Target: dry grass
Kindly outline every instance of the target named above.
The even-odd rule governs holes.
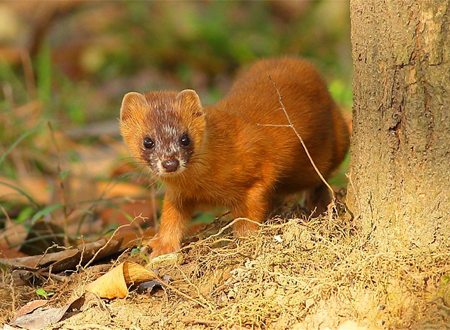
[[[345,219],[335,217],[332,221],[327,218],[308,220],[304,219],[274,220],[261,226],[257,235],[236,240],[232,236],[230,225],[221,233],[208,238],[211,232],[202,234],[202,239],[190,244],[183,249],[184,263],[179,266],[169,266],[160,270],[161,276],[167,274],[172,278],[171,286],[177,290],[168,288],[150,297],[132,293],[127,299],[110,302],[107,309],[95,307],[65,320],[62,328],[74,328],[75,324],[86,323],[113,328],[135,327],[145,329],[316,329],[336,329],[345,321],[355,321],[361,329],[444,329],[450,324],[450,288],[449,284],[450,262],[450,253],[446,248],[431,250],[419,249],[397,252],[380,252],[358,234],[357,230]],[[11,310],[9,304],[2,304],[2,315]],[[80,279],[71,282],[74,286],[87,276],[76,276]],[[20,297],[16,297],[16,302],[22,302]],[[217,233],[218,229],[213,227],[212,232]]]

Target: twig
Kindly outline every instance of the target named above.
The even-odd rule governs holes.
[[[112,329],[110,327],[97,324],[85,324],[83,325],[63,325],[66,327],[73,330],[87,330],[96,329],[104,330],[108,330]]]
[[[214,234],[209,236],[201,241],[195,242],[192,244],[200,244],[205,242],[211,239],[220,235],[227,229],[235,224],[236,222],[241,221],[247,221],[251,223],[257,224],[259,226],[264,226],[264,224],[245,218],[240,217],[235,219],[225,226],[221,228],[218,232]],[[189,248],[192,243],[180,249],[180,251]]]
[[[183,276],[185,281],[196,290],[198,296],[208,307],[211,312],[214,313],[215,309],[209,302],[201,293],[199,287],[194,284],[190,280],[186,275],[181,268],[176,265],[177,270],[180,271]],[[224,321],[223,317],[219,314],[219,317]]]
[[[150,189],[151,193],[151,203],[152,211],[153,223],[153,227],[156,229],[154,230],[158,230],[159,225],[157,217],[156,204],[155,200],[156,198],[156,193],[155,186],[152,184]]]
[[[13,277],[11,272],[11,281],[9,286],[11,291],[11,299],[12,313],[15,314],[16,308],[15,309],[16,300],[14,286],[14,282]]]
[[[167,283],[157,275],[155,273],[155,277],[158,282],[162,285],[170,289],[171,290],[187,299],[192,301],[206,309],[208,309],[212,312],[214,312],[214,310],[212,310],[210,306],[206,305],[198,300],[184,293],[173,286]],[[222,318],[220,314],[218,316]]]
[[[64,247],[57,245],[59,244],[54,243],[54,244],[46,248],[46,249],[39,260],[37,261],[33,267],[36,268],[38,267],[41,262],[45,257],[50,249],[55,248],[60,248],[64,250],[70,249],[70,247]]]
[[[353,182],[351,175],[348,173],[347,172],[346,176],[353,190],[353,192],[355,196],[358,203],[359,210],[361,210],[360,198],[359,197]],[[347,194],[348,196],[348,191]]]
[[[86,268],[93,262],[101,251],[106,248],[106,247],[112,240],[117,232],[122,228],[126,227],[131,226],[136,219],[136,217],[133,221],[128,224],[122,225],[117,228],[116,229],[113,233],[112,235],[102,247],[98,250],[97,251],[91,259],[85,264],[84,268]]]
[[[219,326],[224,322],[209,320],[203,319],[183,318],[180,320],[185,323],[192,324],[199,324],[215,326],[217,327]],[[229,329],[236,330],[249,330],[249,328],[236,325],[229,325]]]
[[[85,251],[86,251],[86,246],[83,235],[82,237],[81,235],[82,246],[82,250],[81,250],[79,263],[77,264],[76,269],[78,271],[83,268],[82,264]]]
[[[270,81],[273,85],[276,90],[278,96],[278,100],[288,122],[288,125],[278,125],[276,126],[288,127],[292,129],[300,141],[314,169],[322,181],[330,191],[332,196],[332,201],[328,207],[328,212],[331,218],[332,210],[336,209],[335,202],[336,198],[335,193],[332,188],[320,172],[310,154],[308,149],[301,136],[293,124],[283,102],[283,98],[277,85],[272,79],[270,75],[268,77]]]
[[[278,95],[278,100],[289,124],[288,125],[284,125],[282,126],[290,127],[294,132],[300,141],[313,167],[320,178],[330,191],[334,201],[335,197],[335,193],[331,187],[322,175],[316,165],[310,154],[308,149],[305,144],[304,141],[299,133],[293,124],[288,114],[283,102],[283,98],[277,85],[272,79],[270,75],[269,74],[269,79],[275,88]]]
[[[182,318],[181,321],[185,323],[201,324],[208,325],[219,325],[223,322],[210,320],[202,319],[184,318]]]
[[[59,187],[61,195],[62,203],[62,208],[64,217],[64,221],[63,225],[64,227],[64,242],[65,246],[69,246],[68,229],[68,219],[67,200],[65,190],[64,181],[62,177],[61,176],[62,173],[61,168],[61,152],[58,144],[50,121],[48,121],[47,124],[50,130],[52,139],[57,150],[58,161],[57,164],[57,168],[59,180]]]
[[[5,228],[7,228],[7,223],[12,223],[12,221],[9,216],[9,215],[5,209],[1,204],[0,207],[0,208],[5,216],[6,217]],[[7,242],[9,246],[10,244],[10,242],[7,235],[6,234],[4,238],[6,242],[6,244]]]
[[[32,64],[29,52],[24,49],[23,48],[20,52],[23,69],[25,74],[27,90],[31,99],[33,100],[36,99],[36,82]]]

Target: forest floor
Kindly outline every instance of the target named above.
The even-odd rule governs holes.
[[[344,218],[335,216],[311,219],[274,219],[261,226],[257,235],[235,241],[232,235],[230,221],[218,220],[190,238],[181,251],[182,262],[169,265],[163,265],[157,269],[159,276],[169,278],[169,286],[143,294],[132,291],[124,299],[96,300],[81,312],[73,312],[48,329],[340,329],[444,329],[450,326],[449,250],[445,248],[433,250],[416,248],[406,251],[380,251],[359,235],[353,223]],[[50,305],[61,306],[74,296],[81,294],[95,275],[89,267],[67,277],[63,283],[48,279],[42,286],[46,292],[58,293],[50,300]],[[8,274],[3,272],[4,286],[0,287],[0,323],[8,322],[17,307],[36,298],[34,290],[27,286],[16,287]],[[145,265],[147,261],[142,254],[123,253],[115,262],[129,260]]]
[[[133,167],[119,135],[117,119],[121,98],[129,90],[182,89],[192,85],[210,104],[225,94],[238,68],[257,58],[296,54],[312,58],[326,74],[331,94],[348,112],[352,106],[350,45],[348,4],[344,1],[301,1],[296,13],[286,1],[252,2],[179,2],[176,7],[170,2],[50,2],[16,1],[0,7],[0,35],[3,39],[0,66],[1,93],[0,116],[0,259],[46,255],[55,245],[69,247],[106,238],[119,226],[129,226],[141,234],[156,223],[163,190],[146,177],[146,171]],[[450,329],[450,252],[446,246],[431,249],[414,247],[405,251],[381,250],[360,233],[355,222],[346,215],[310,219],[302,213],[276,218],[263,224],[256,235],[238,240],[233,237],[229,218],[220,218],[202,230],[197,230],[199,223],[207,223],[214,219],[213,214],[199,214],[181,251],[182,262],[158,266],[159,278],[168,278],[168,284],[147,294],[131,290],[125,298],[91,300],[82,310],[67,312],[61,320],[47,329],[367,329]],[[132,248],[86,266],[81,265],[49,276],[40,268],[8,267],[0,261],[0,324],[6,328],[29,301],[59,308],[83,294],[87,285],[119,263],[130,260],[147,266],[147,255]],[[332,184],[337,189],[346,185],[348,159]],[[37,47],[31,53],[21,45],[26,40]],[[290,6],[288,11],[279,11],[284,2]]]

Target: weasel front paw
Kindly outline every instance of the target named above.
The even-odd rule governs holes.
[[[234,226],[233,230],[235,237],[244,237],[249,236],[253,234],[257,231],[259,227],[258,223],[253,222],[248,220],[244,218],[241,219],[234,224]]]
[[[152,259],[160,255],[166,254],[177,251],[180,249],[180,244],[177,242],[173,240],[162,239],[161,237],[155,237],[149,242],[148,246],[152,249],[152,253],[150,255],[150,259]]]

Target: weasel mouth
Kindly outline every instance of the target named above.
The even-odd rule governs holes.
[[[186,169],[183,167],[173,172],[161,171],[157,174],[161,177],[174,177],[178,175]]]

